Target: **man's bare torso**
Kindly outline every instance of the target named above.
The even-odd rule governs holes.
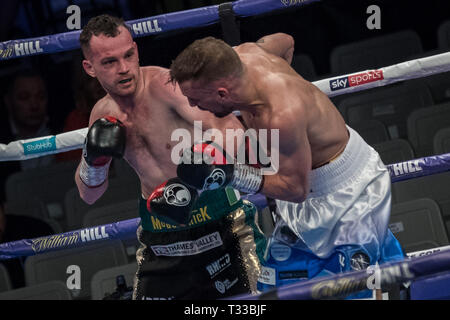
[[[124,158],[134,169],[140,178],[143,196],[147,198],[154,188],[168,179],[176,176],[176,166],[171,157],[172,149],[179,141],[171,141],[172,132],[177,129],[183,128],[188,130],[193,138],[193,120],[186,118],[183,112],[194,116],[196,120],[201,120],[207,129],[210,125],[212,116],[209,112],[190,108],[187,100],[173,84],[168,82],[168,70],[157,67],[142,67],[141,71],[144,82],[144,89],[133,106],[120,106],[108,95],[97,103],[91,115],[91,123],[100,117],[109,116],[115,117],[125,125],[127,134],[126,148]]]
[[[311,150],[312,160],[312,169],[328,161],[345,148],[348,138],[348,133],[343,118],[327,96],[316,87],[297,74],[282,58],[269,54],[254,43],[246,43],[235,48],[248,71],[251,78],[260,94],[261,101],[263,105],[262,111],[255,117],[245,112],[242,115],[248,127],[257,128],[280,129],[280,153],[290,154],[288,149],[295,147],[289,143],[289,139],[296,130],[303,130],[299,125],[290,125],[292,118],[299,119],[305,117],[306,134]],[[272,101],[275,96],[282,97],[284,103],[275,105]]]

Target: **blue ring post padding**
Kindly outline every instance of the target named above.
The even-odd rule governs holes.
[[[321,277],[316,279],[305,281],[295,283],[273,289],[258,295],[245,294],[227,298],[230,300],[263,300],[268,299],[297,300],[312,300],[336,298],[349,295],[349,294],[363,290],[368,289],[367,280],[371,275],[366,270],[349,272],[326,277]],[[448,271],[450,268],[450,250],[426,256],[400,261],[386,263],[379,266],[380,274],[380,282],[381,288],[389,285],[408,281],[432,274]]]
[[[211,25],[219,21],[218,5],[209,6],[145,18],[127,21],[126,24],[130,26],[133,31],[133,37],[139,37],[187,28],[193,28]],[[11,40],[0,43],[0,61],[28,56],[43,54],[49,54],[78,49],[80,46],[78,41],[81,30],[77,30],[64,33],[25,39]],[[299,0],[240,0],[233,2],[233,8],[238,16],[244,17],[268,12],[289,7],[306,5],[321,0],[307,0],[302,2]]]

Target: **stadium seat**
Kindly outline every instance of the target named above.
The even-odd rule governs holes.
[[[133,286],[134,281],[134,277],[136,273],[137,269],[137,263],[131,263],[125,265],[101,270],[94,274],[92,278],[91,284],[92,300],[102,300],[107,294],[111,294],[115,291],[117,286],[116,281],[117,276],[123,275],[125,279],[127,287]]]
[[[354,130],[358,132],[363,139],[370,145],[383,142],[389,140],[389,135],[386,128],[383,123],[377,120],[367,120],[367,121],[356,123],[351,126]]]
[[[341,113],[348,124],[352,126],[358,123],[370,120],[377,120],[382,122],[386,127],[391,139],[407,139],[407,125],[406,120],[408,116],[413,110],[426,107],[433,104],[432,96],[427,86],[422,82],[406,82],[385,87],[371,89],[366,91],[356,93],[341,101],[338,105],[338,109]]]
[[[447,49],[450,48],[450,21],[445,21],[439,26],[438,31],[438,42],[439,48]]]
[[[97,208],[118,203],[129,200],[133,200],[137,201],[141,193],[140,190],[140,186],[137,180],[122,178],[117,177],[109,179],[108,188],[102,196],[93,204],[89,205],[80,198],[77,188],[73,188],[67,192],[64,198],[64,206],[66,213],[66,223],[65,230],[74,230],[80,228],[82,225],[83,219],[88,211]]]
[[[374,144],[373,147],[379,154],[384,164],[389,164],[401,162],[409,160],[414,159],[414,154],[413,150],[411,146],[407,140],[399,139],[387,141],[378,144]]]
[[[415,152],[416,156],[421,157],[433,155],[433,139],[435,135],[440,129],[450,127],[450,102],[416,110],[411,113],[407,120],[408,138]]]
[[[0,300],[72,300],[71,294],[66,285],[64,281],[51,281],[39,284],[25,287],[9,291],[0,293]]]
[[[110,223],[131,219],[138,218],[139,216],[139,210],[138,212],[139,203],[137,199],[133,199],[101,207],[97,207],[88,211],[83,219],[83,228],[98,226]],[[129,261],[135,261],[136,257],[136,252],[139,247],[139,243],[135,233],[129,235],[129,237],[123,238],[122,241],[127,253]]]
[[[6,182],[6,198],[8,213],[38,217],[42,218],[63,219],[64,213],[62,200],[66,192],[75,186],[74,176],[78,163],[72,162],[65,162],[61,163],[57,163],[47,167],[30,169],[25,171],[16,172],[9,176]]]
[[[12,285],[9,274],[6,268],[3,264],[0,263],[0,292],[8,291],[12,289]]]
[[[438,204],[433,200],[425,198],[421,198],[405,202],[393,204],[392,208],[389,226],[391,230],[399,241],[406,252],[407,253],[444,246],[449,244],[449,240]]]
[[[137,199],[129,200],[101,207],[99,207],[88,210],[86,214],[83,219],[83,227],[89,227],[111,223],[123,220],[133,219],[139,217],[139,203]]]
[[[450,101],[450,72],[443,72],[445,73],[440,73],[426,77],[421,79],[427,86],[431,92],[434,103],[437,104],[445,102]]]
[[[428,198],[434,200],[439,206],[445,224],[446,222],[447,233],[450,234],[450,194],[448,190],[450,190],[450,172],[441,173],[397,182],[392,185],[392,202],[395,204],[422,198]]]
[[[434,135],[433,140],[433,153],[437,155],[441,154],[450,153],[450,126],[449,128],[445,128],[441,129]]]
[[[58,280],[66,283],[72,274],[68,271],[68,267],[72,265],[78,266],[80,271],[80,283],[81,287],[79,290],[75,289],[71,291],[73,297],[79,299],[85,299],[90,297],[90,285],[93,275],[98,271],[107,268],[123,265],[128,263],[127,257],[122,243],[118,240],[105,240],[104,242],[91,244],[86,246],[40,254],[28,257],[25,263],[25,279],[28,286],[42,283],[54,280]]]
[[[421,41],[418,35],[414,31],[406,30],[391,34],[377,37],[361,41],[341,45],[333,49],[330,56],[331,72],[335,75],[341,75],[369,69],[374,69],[391,65],[409,60],[410,56],[423,52]]]
[[[293,69],[305,79],[309,81],[313,81],[316,80],[317,76],[312,60],[310,57],[304,54],[294,54],[291,65]]]

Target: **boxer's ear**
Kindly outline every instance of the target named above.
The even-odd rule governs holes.
[[[217,89],[217,93],[221,99],[225,99],[229,95],[229,91],[225,88],[222,87]]]
[[[86,73],[92,77],[94,77],[96,76],[95,71],[93,67],[91,62],[90,61],[85,59],[85,60],[82,61],[82,65]]]

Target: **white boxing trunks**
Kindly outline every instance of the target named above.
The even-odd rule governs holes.
[[[403,259],[404,254],[399,243],[387,227],[391,208],[391,182],[389,173],[376,151],[365,142],[356,131],[347,126],[350,136],[347,145],[342,153],[332,162],[311,171],[310,176],[310,193],[304,202],[298,203],[276,200],[279,216],[273,234],[269,241],[263,263],[261,275],[258,281],[258,289],[264,291],[275,286],[279,286],[302,280],[353,270],[361,270],[377,263]],[[367,297],[371,294],[368,290],[348,297]]]
[[[297,203],[275,200],[281,217],[275,229],[279,229],[284,225],[288,225],[298,238],[295,246],[306,247],[314,254],[321,258],[327,258],[337,246],[358,244],[365,246],[373,254],[379,256],[379,251],[385,239],[391,208],[391,185],[390,176],[378,153],[363,140],[358,133],[348,126],[349,136],[347,145],[341,155],[331,162],[310,172],[310,187],[311,191],[303,203]]]

